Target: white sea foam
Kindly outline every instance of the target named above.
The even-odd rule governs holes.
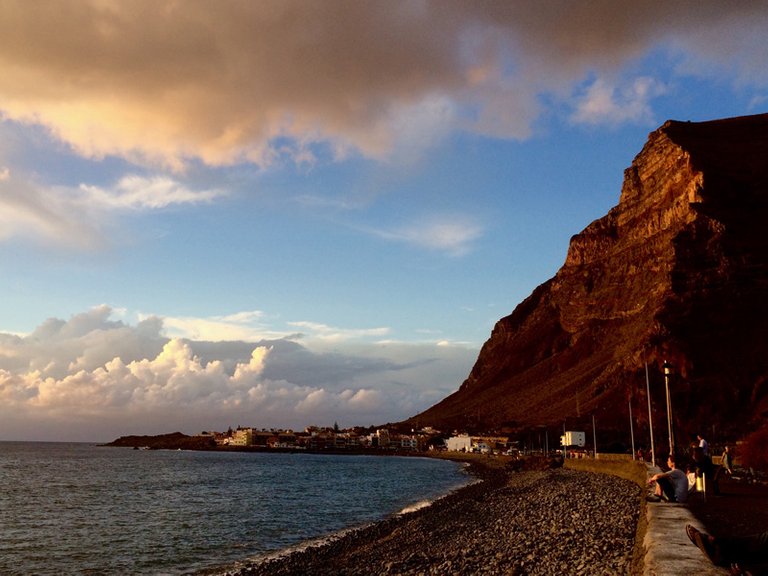
[[[409,505],[402,509],[397,515],[403,515],[411,513],[427,507],[432,505],[434,501],[432,500],[422,500],[415,503]]]

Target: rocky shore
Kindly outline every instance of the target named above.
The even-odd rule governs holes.
[[[394,574],[401,575],[420,575],[481,574],[494,575],[633,574],[633,555],[638,518],[641,510],[639,487],[632,482],[608,475],[555,468],[535,471],[482,470],[483,481],[466,487],[426,508],[353,531],[327,544],[311,547],[277,558],[245,564],[227,572],[227,576],[348,575]]]

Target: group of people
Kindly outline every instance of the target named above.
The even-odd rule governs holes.
[[[690,493],[698,490],[705,491],[707,479],[711,484],[714,495],[719,495],[719,481],[724,476],[731,476],[733,472],[733,462],[729,447],[725,446],[720,467],[714,465],[710,456],[708,443],[702,435],[698,433],[696,442],[691,447],[691,460],[686,472],[678,468],[675,456],[671,453],[667,461],[668,471],[656,474],[649,479],[649,484],[655,484],[654,494],[649,496],[649,501],[657,501],[666,500],[672,502],[686,502]]]
[[[715,466],[709,454],[709,449],[707,441],[700,435],[697,435],[698,443],[691,446],[692,461],[689,466],[687,474],[689,482],[689,487],[703,491],[707,490],[707,480],[711,483],[713,493],[717,496],[720,494],[720,480],[724,477],[729,477],[733,475],[733,461],[729,446],[725,446],[722,456],[720,466]]]
[[[709,454],[709,445],[702,435],[698,433],[696,442],[691,447],[691,461],[687,473],[678,468],[675,456],[671,453],[667,460],[668,470],[651,476],[648,480],[649,484],[655,485],[654,492],[647,499],[653,502],[667,501],[681,503],[685,503],[690,493],[697,489],[707,489],[696,481],[710,479],[714,494],[719,495],[719,480],[725,476],[733,476],[733,458],[729,447],[725,445],[720,467],[715,467]],[[686,533],[690,541],[700,549],[710,561],[717,565],[729,567],[732,575],[750,575],[742,566],[744,562],[752,562],[765,563],[768,559],[768,531],[744,537],[718,538],[700,531],[691,525],[686,525]]]

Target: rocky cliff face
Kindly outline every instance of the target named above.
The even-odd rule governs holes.
[[[765,421],[768,411],[768,114],[702,123],[669,121],[654,132],[626,172],[618,206],[572,238],[564,265],[553,278],[540,286],[507,317],[500,320],[482,349],[473,370],[457,392],[408,422],[446,429],[516,429],[538,426],[586,426],[594,415],[601,430],[612,430],[629,443],[629,411],[631,406],[636,434],[643,435],[648,423],[645,366],[648,362],[654,427],[658,444],[666,438],[666,403],[661,365],[666,359],[674,367],[670,381],[677,445],[686,444],[696,429],[718,438],[735,437]]]

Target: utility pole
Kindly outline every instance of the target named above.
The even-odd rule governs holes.
[[[566,431],[566,424],[564,421],[563,428],[563,443],[562,441],[563,447],[563,455],[564,459],[567,459],[567,451],[566,440],[567,442],[566,436],[567,438]]]
[[[675,451],[672,410],[671,398],[669,386],[669,382],[671,371],[671,365],[665,359],[663,366],[665,385],[666,392],[667,412],[670,455],[674,455]]]
[[[630,396],[629,403],[629,411],[630,429],[631,435],[632,457],[634,461],[636,458],[635,447],[634,436],[632,416],[632,404]]]
[[[646,382],[647,392],[648,408],[649,418],[650,440],[652,463],[655,467],[656,463],[653,430],[653,425],[651,405],[651,401],[649,379],[648,366],[646,361],[645,363],[645,368]]]

